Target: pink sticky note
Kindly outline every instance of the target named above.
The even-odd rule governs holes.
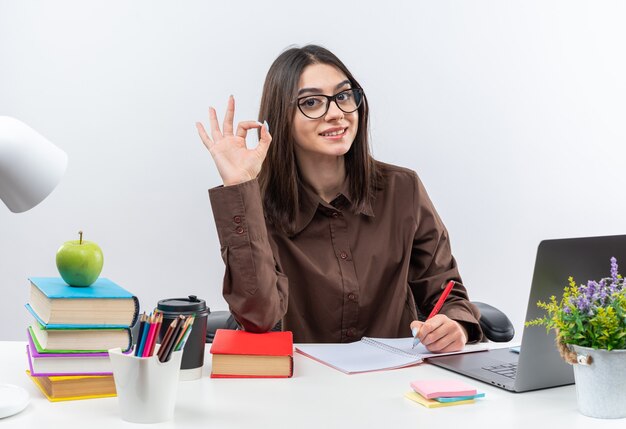
[[[410,383],[413,390],[424,397],[429,399],[443,397],[448,397],[469,396],[477,394],[476,388],[460,380],[417,380]]]

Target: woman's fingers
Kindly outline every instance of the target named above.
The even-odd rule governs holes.
[[[242,144],[245,145],[245,140],[249,130],[261,128],[259,143],[258,147],[265,155],[272,140],[267,123],[262,124],[256,121],[242,121],[237,126],[236,134],[233,134],[233,129],[235,105],[234,97],[230,95],[223,123],[223,134],[218,122],[216,110],[212,107],[209,108],[209,118],[211,135],[210,137],[201,123],[197,122],[196,127],[204,145],[209,149],[218,144],[224,139],[230,144],[235,143],[238,145]],[[243,139],[242,143],[238,138]],[[235,140],[231,140],[234,136]]]
[[[461,350],[467,340],[465,332],[459,323],[454,321],[443,315],[438,315],[428,320],[421,326],[418,336],[427,349],[434,352],[452,351]]]
[[[237,136],[242,138],[245,139],[247,135],[248,130],[253,129],[257,129],[261,127],[262,126],[259,122],[255,121],[243,121],[238,124],[236,134]]]
[[[259,150],[261,150],[264,156],[267,152],[269,148],[272,138],[270,134],[269,135],[268,125],[265,121],[261,128],[261,133],[258,146]]]
[[[235,105],[234,96],[230,95],[228,100],[227,107],[224,119],[223,126],[223,135],[233,135],[233,125],[234,119]]]
[[[220,130],[219,126],[216,112],[214,108],[210,106],[209,111],[209,117],[211,133],[211,136],[214,142],[216,142],[220,140],[223,136]]]
[[[210,150],[213,147],[214,143],[210,138],[206,132],[205,128],[204,127],[200,122],[196,122],[196,127],[200,137],[202,141],[206,148]]]

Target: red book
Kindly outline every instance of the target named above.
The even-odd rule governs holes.
[[[293,376],[293,337],[291,331],[279,332],[271,332],[259,334],[236,330],[217,329],[210,351],[212,355],[212,378],[264,378],[271,377],[284,378]]]

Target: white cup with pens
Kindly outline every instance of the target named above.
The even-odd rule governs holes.
[[[110,357],[122,419],[129,422],[138,423],[156,423],[171,420],[174,414],[181,362],[184,346],[192,328],[193,317],[182,317],[168,329],[168,335],[163,340],[161,345],[156,344],[157,334],[162,322],[162,315],[157,312],[150,316],[142,315],[138,341],[132,354],[123,354],[119,348],[109,350]]]

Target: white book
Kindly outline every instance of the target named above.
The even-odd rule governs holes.
[[[108,375],[112,374],[112,368],[108,353],[76,354],[39,354],[30,344],[26,346],[30,373],[33,376],[62,376],[85,375]]]
[[[482,343],[467,345],[460,351],[447,353],[430,353],[422,343],[413,348],[413,337],[401,338],[375,338],[363,337],[360,341],[349,343],[311,344],[300,344],[296,346],[296,351],[306,356],[347,374],[351,374],[401,368],[418,364],[426,358],[430,357],[483,351],[489,348],[488,343]]]

